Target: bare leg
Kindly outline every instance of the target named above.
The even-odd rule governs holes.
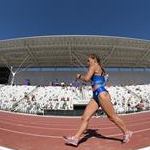
[[[119,118],[117,114],[116,114],[114,110],[113,105],[111,102],[111,99],[109,93],[105,92],[104,92],[100,94],[99,97],[99,102],[102,108],[105,112],[107,115],[109,119],[110,120],[116,124],[121,130],[124,134],[128,134],[129,133],[129,129],[128,131],[122,119]]]
[[[92,99],[87,106],[82,117],[82,122],[77,132],[74,137],[79,139],[80,137],[87,128],[90,118],[91,118],[98,108],[98,104],[96,103],[94,99]]]

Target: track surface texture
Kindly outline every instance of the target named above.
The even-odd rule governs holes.
[[[50,117],[36,116],[20,114],[11,113],[0,111],[0,146],[11,148],[15,150],[135,150],[144,147],[150,146],[150,112],[141,113],[129,115],[120,116],[124,121],[129,129],[133,131],[133,136],[128,144],[122,144],[121,140],[123,136],[120,130],[111,122],[106,118],[108,117],[92,118],[91,120],[86,134],[83,135],[83,139],[79,143],[78,147],[76,147],[69,145],[63,140],[62,136],[67,135],[74,135],[80,124],[80,118],[70,118]]]

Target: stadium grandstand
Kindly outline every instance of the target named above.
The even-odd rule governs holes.
[[[117,113],[125,113],[149,110],[150,108],[150,41],[146,40],[135,39],[119,37],[95,36],[85,36],[73,35],[71,36],[53,36],[33,37],[27,38],[6,40],[0,41],[0,109],[15,112],[38,114],[47,115],[47,114],[56,115],[81,115],[85,107],[92,96],[92,90],[89,84],[81,83],[76,80],[76,74],[80,72],[84,73],[87,69],[87,56],[92,53],[96,53],[101,58],[101,62],[108,72],[110,77],[106,88],[111,95],[114,106]],[[100,114],[104,113],[100,110],[98,110]]]

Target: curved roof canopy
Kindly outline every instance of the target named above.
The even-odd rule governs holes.
[[[150,68],[150,41],[146,40],[135,39],[115,37],[97,36],[85,36],[73,35],[71,36],[54,36],[32,37],[28,38],[16,39],[6,40],[0,41],[0,67],[8,65],[8,66],[19,67],[28,67],[26,66],[35,67],[85,67],[87,64],[87,56],[92,53],[96,53],[101,59],[102,64],[106,67],[139,67]]]

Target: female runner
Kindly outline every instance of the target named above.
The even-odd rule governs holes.
[[[106,114],[108,118],[118,126],[123,133],[124,135],[123,139],[123,143],[128,143],[131,136],[132,136],[132,132],[127,129],[124,123],[118,116],[115,112],[113,106],[112,102],[111,104],[111,99],[110,95],[104,86],[105,86],[105,70],[102,68],[99,57],[94,54],[90,54],[88,58],[88,63],[89,69],[85,76],[80,74],[77,74],[77,79],[79,79],[88,83],[91,79],[92,83],[93,97],[87,106],[82,117],[82,122],[78,130],[74,136],[64,136],[63,138],[70,144],[77,146],[80,140],[81,135],[82,135],[87,128],[90,119],[100,106],[101,106],[103,110]]]

